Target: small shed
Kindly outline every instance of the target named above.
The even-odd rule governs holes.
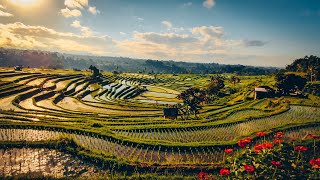
[[[14,68],[15,71],[22,71],[22,66],[20,65],[16,66]]]
[[[178,108],[164,108],[163,111],[164,117],[170,119],[177,119],[178,113]]]
[[[275,94],[273,89],[268,86],[258,86],[260,87],[256,87],[255,90],[254,99],[258,99],[269,98],[274,97],[274,93]]]

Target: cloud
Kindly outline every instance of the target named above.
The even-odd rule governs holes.
[[[129,56],[135,56],[141,58],[168,59],[187,61],[192,61],[201,59],[204,60],[211,60],[215,57],[219,56],[223,57],[233,53],[234,54],[247,52],[246,47],[244,44],[245,41],[240,39],[228,39],[225,35],[224,28],[220,26],[202,26],[190,28],[190,31],[173,32],[171,29],[169,33],[145,32],[135,32],[132,39],[128,39],[124,41],[118,41],[116,46]],[[172,26],[172,30],[176,28]]]
[[[194,34],[199,34],[203,36],[203,37],[207,39],[218,38],[222,38],[224,35],[224,28],[220,26],[203,26],[199,27],[196,27],[192,28],[191,32]]]
[[[181,35],[172,33],[166,34],[157,33],[151,32],[147,32],[149,33],[136,33],[134,36],[135,39],[140,40],[145,40],[145,41],[154,43],[159,44],[164,44],[168,46],[173,46],[192,43],[197,42],[197,39],[192,37],[188,35]]]
[[[68,8],[64,8],[66,9],[61,9],[61,14],[65,17],[67,18],[72,17],[78,17],[82,15],[81,11],[80,11],[76,9],[71,10]]]
[[[268,43],[263,41],[257,40],[245,40],[244,43],[245,46],[248,47],[253,47],[254,46],[259,47],[263,46],[267,44]]]
[[[206,8],[211,9],[215,4],[215,0],[206,0],[203,2],[203,6]]]
[[[5,10],[6,8],[2,5],[0,5],[0,17],[13,17],[13,14],[6,12],[2,11],[1,9]]]
[[[140,21],[144,21],[144,18],[139,17],[135,16],[136,20]]]
[[[20,22],[5,24],[0,23],[0,47],[10,48],[37,49],[70,53],[115,56],[127,56],[141,58],[164,59],[169,59],[185,61],[195,61],[199,60],[211,62],[217,58],[224,58],[228,57],[230,61],[225,61],[231,63],[236,62],[238,57],[244,57],[250,51],[248,47],[255,46],[260,46],[265,42],[259,43],[258,39],[252,41],[237,39],[230,39],[224,36],[224,28],[219,26],[208,26],[194,27],[189,31],[185,31],[181,34],[172,32],[165,33],[149,32],[135,32],[132,37],[123,32],[118,32],[129,39],[115,41],[112,37],[98,35],[88,27],[82,25],[80,21],[76,20],[69,25],[72,27],[78,29],[81,33],[62,32],[42,26],[36,26],[26,25]]]
[[[64,1],[65,6],[69,8],[73,8],[75,9],[77,8],[82,9],[87,6],[88,6],[88,0],[65,0],[65,3]]]
[[[59,32],[52,29],[41,26],[32,26],[26,25],[22,23],[16,22],[17,23],[3,24],[0,23],[0,46],[8,48],[38,49],[53,51],[58,51],[72,53],[85,53],[97,55],[106,55],[114,51],[113,47],[114,47],[116,43],[111,37],[107,36],[96,36],[91,34],[91,36],[82,35],[78,35],[73,33],[65,32]],[[74,22],[73,26],[81,28],[83,27],[80,23]]]
[[[94,15],[100,14],[100,11],[95,8],[97,7],[93,7],[91,5],[88,9],[89,12]]]
[[[92,36],[92,34],[93,34],[91,29],[88,27],[82,26],[80,22],[81,21],[76,20],[71,24],[71,28],[72,27],[79,29],[80,29],[81,32],[83,36],[88,37]]]
[[[188,3],[185,3],[181,6],[185,8],[192,6],[192,2],[186,2]]]
[[[6,12],[5,12],[1,10],[0,11],[0,17],[12,17],[13,15],[13,14]]]
[[[171,22],[169,21],[163,21],[161,22],[166,28],[167,29],[171,29],[173,26]]]

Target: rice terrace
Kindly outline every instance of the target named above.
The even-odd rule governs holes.
[[[206,17],[219,16],[219,8],[226,9],[234,4],[216,0],[188,1],[174,1],[177,11],[159,2],[148,3],[121,1],[115,2],[110,10],[110,1],[67,0],[63,1],[23,0],[8,0],[0,3],[0,179],[191,179],[320,179],[320,64],[319,51],[305,45],[306,52],[315,55],[306,55],[291,51],[292,55],[282,56],[283,60],[273,59],[281,55],[260,56],[256,47],[269,52],[268,42],[244,39],[236,40],[227,35],[223,27],[213,26],[185,27],[177,27],[168,21],[162,21],[160,32],[148,32],[147,15],[143,18],[139,14],[139,8],[155,8],[155,12],[146,11],[154,20],[162,7],[167,9],[173,21],[175,16],[188,16],[191,22],[198,20],[189,16],[196,11]],[[134,20],[132,39],[116,21],[110,20],[116,31],[123,29],[118,37],[101,36],[103,28],[91,22],[95,31],[79,23],[89,16],[98,19],[111,16],[106,10],[116,13],[117,9]],[[44,26],[47,20],[40,16],[43,12],[39,9],[47,3],[55,6],[46,12],[53,18],[73,23],[69,25],[81,32],[61,32]],[[286,11],[290,14],[295,6],[320,7],[319,3],[308,0],[306,4],[296,0]],[[23,22],[15,22],[22,11],[31,13]],[[131,24],[122,17],[114,17],[120,22]],[[251,55],[238,54],[238,50],[257,54]],[[287,34],[288,42],[295,37]],[[254,9],[256,2],[247,5]],[[263,12],[249,12],[263,16]],[[233,22],[232,18],[225,17],[227,21]],[[320,27],[311,23],[315,30]],[[200,21],[207,25],[211,21]],[[308,34],[303,34],[306,39],[310,38]],[[119,7],[125,3],[128,8]],[[239,19],[245,15],[239,12]],[[282,10],[279,5],[275,11]]]

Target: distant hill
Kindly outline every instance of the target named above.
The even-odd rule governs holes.
[[[21,50],[0,48],[0,66],[12,66],[21,65],[25,67],[33,67],[37,68],[41,67],[52,68],[79,69],[87,69],[90,65],[94,65],[101,70],[108,71],[131,72],[156,73],[174,73],[178,74],[185,73],[193,73],[197,74],[204,73],[236,73],[246,75],[261,75],[275,72],[278,68],[268,67],[270,68],[239,65],[227,65],[215,63],[194,63],[186,62],[166,61],[137,59],[122,57],[91,56],[77,55],[63,54],[55,52],[51,52],[31,50]]]

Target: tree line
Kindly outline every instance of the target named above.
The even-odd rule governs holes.
[[[215,63],[197,63],[169,61],[163,61],[147,59],[137,59],[122,57],[94,56],[64,54],[55,52],[50,52],[34,50],[26,50],[8,49],[0,48],[0,66],[5,66],[10,67],[20,65],[25,67],[40,68],[40,67],[58,69],[62,68],[67,69],[77,69],[82,70],[87,69],[90,65],[94,66],[103,71],[109,71],[142,73],[157,74],[161,73],[180,74],[208,74],[231,73],[235,73],[239,75],[262,75],[275,72],[278,68],[271,68],[237,65],[227,65]]]

